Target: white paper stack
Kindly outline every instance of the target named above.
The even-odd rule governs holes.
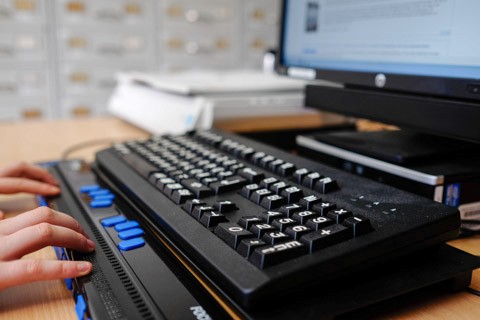
[[[191,71],[189,72],[157,75],[153,74],[134,73],[122,74],[117,76],[118,84],[109,102],[108,108],[111,113],[144,129],[154,134],[171,133],[175,134],[182,133],[194,129],[207,129],[211,127],[215,119],[283,115],[296,115],[304,113],[318,113],[315,110],[303,107],[305,81],[286,78],[258,71],[230,71],[226,72],[210,71]]]

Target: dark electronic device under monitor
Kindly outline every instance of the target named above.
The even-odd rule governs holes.
[[[480,42],[476,41],[480,23],[477,14],[480,10],[480,1],[439,1],[394,0],[374,1],[284,0],[283,4],[282,27],[277,69],[280,74],[311,79],[323,79],[343,83],[344,89],[313,85],[307,88],[306,105],[343,114],[380,121],[421,132],[476,142],[480,142]]]

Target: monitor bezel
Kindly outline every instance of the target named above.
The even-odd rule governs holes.
[[[303,66],[286,65],[284,62],[284,49],[285,42],[284,36],[285,34],[286,4],[288,0],[283,0],[281,4],[281,19],[280,23],[277,55],[275,67],[277,74],[293,76],[304,78],[311,80],[318,79],[332,81],[340,83],[347,87],[357,87],[384,92],[401,92],[411,94],[415,94],[432,97],[441,97],[449,99],[458,99],[466,101],[480,101],[480,74],[478,79],[471,79],[444,77],[438,77],[389,73],[370,72],[335,70],[316,68],[307,68]],[[376,79],[380,76],[386,77],[383,86],[379,86]],[[311,72],[297,72],[303,69]]]

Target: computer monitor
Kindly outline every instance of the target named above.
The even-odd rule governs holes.
[[[342,83],[343,89],[315,86],[308,87],[306,101],[308,106],[352,116],[367,118],[433,134],[480,142],[480,40],[478,42],[480,1],[471,0],[284,0],[280,41],[276,68],[278,73],[308,79],[324,79]]]

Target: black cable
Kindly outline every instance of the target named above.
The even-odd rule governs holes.
[[[62,152],[61,159],[62,160],[67,160],[70,154],[77,151],[87,147],[104,144],[109,144],[117,142],[125,141],[130,140],[137,139],[139,138],[131,138],[125,137],[123,138],[111,138],[95,139],[87,141],[82,142],[71,146]]]

